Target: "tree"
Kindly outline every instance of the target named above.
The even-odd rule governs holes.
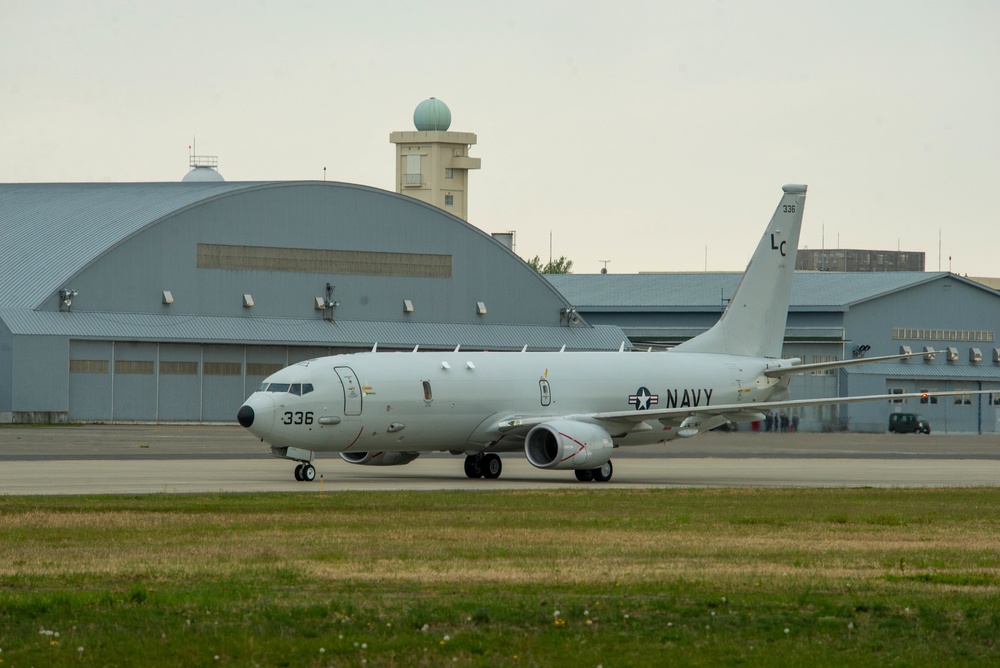
[[[541,274],[566,274],[570,273],[573,265],[573,261],[568,259],[564,255],[543,265],[538,255],[527,261],[527,264]]]

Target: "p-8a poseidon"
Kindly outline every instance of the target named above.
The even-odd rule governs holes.
[[[499,478],[503,464],[497,453],[523,451],[529,463],[541,469],[572,470],[580,481],[606,481],[611,478],[613,449],[691,437],[730,421],[755,421],[771,409],[889,399],[888,395],[788,401],[787,383],[792,374],[911,356],[897,355],[810,364],[780,358],[806,192],[805,185],[786,185],[779,203],[723,316],[711,329],[665,352],[614,352],[464,352],[364,353],[332,356],[301,362],[272,374],[238,411],[238,423],[270,445],[273,456],[296,460],[295,479],[312,481],[317,473],[312,463],[314,452],[336,452],[352,464],[383,466],[407,464],[425,452],[444,451],[465,456],[465,473],[470,477]],[[924,395],[893,395],[893,399]]]

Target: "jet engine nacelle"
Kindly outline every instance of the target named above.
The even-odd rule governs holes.
[[[414,452],[352,452],[350,453],[344,452],[339,454],[343,460],[349,463],[353,464],[369,466],[393,466],[404,465],[409,463],[418,457],[420,453]]]
[[[569,420],[558,420],[535,426],[529,431],[525,440],[525,451],[528,461],[535,467],[554,470],[577,469],[592,469],[600,467],[609,461],[614,445],[608,432],[596,425]]]

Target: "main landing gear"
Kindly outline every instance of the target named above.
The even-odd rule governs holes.
[[[294,474],[295,480],[300,481],[313,481],[316,476],[316,471],[314,467],[311,463],[301,463],[295,467]]]
[[[579,469],[575,471],[576,478],[582,482],[588,482],[592,481],[601,482],[606,482],[611,479],[613,472],[613,466],[610,460],[600,467],[593,469]]]
[[[502,462],[499,456],[493,453],[486,454],[467,455],[464,466],[465,472],[468,478],[475,479],[480,478],[495,479],[500,477],[502,470]]]

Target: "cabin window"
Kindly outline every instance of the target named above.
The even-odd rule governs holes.
[[[267,391],[267,389],[269,385],[267,382],[262,382],[258,390],[258,391],[263,392]]]
[[[313,385],[308,383],[302,385],[302,394],[304,395],[309,393],[313,391],[314,389]]]
[[[271,383],[268,388],[268,392],[289,392],[290,385],[286,383]]]
[[[426,381],[422,381],[424,399],[427,403],[432,401],[432,391],[430,382],[425,380]]]

